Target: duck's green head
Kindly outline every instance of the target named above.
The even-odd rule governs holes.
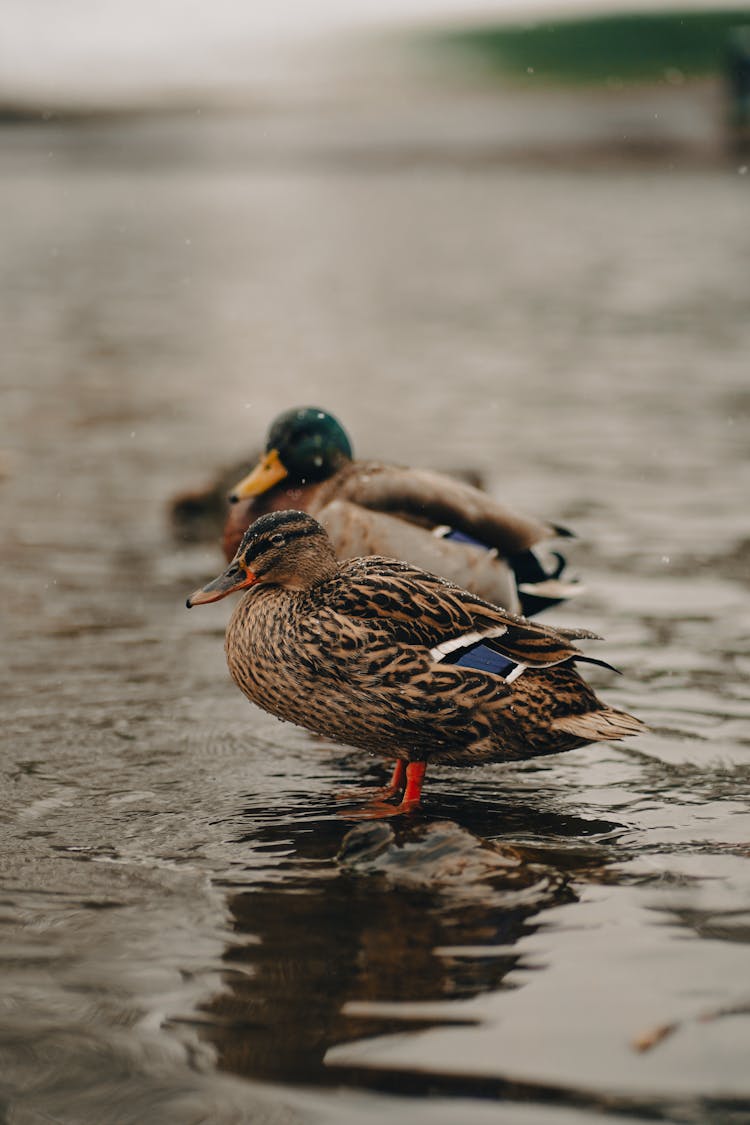
[[[274,420],[269,431],[264,455],[249,475],[239,482],[231,492],[229,499],[234,502],[264,493],[282,480],[288,479],[290,485],[313,483],[328,478],[353,456],[350,441],[342,426],[331,414],[314,407],[302,407],[285,411]]]

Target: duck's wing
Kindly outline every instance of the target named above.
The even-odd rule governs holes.
[[[337,558],[345,560],[373,554],[404,560],[421,569],[438,574],[461,587],[469,589],[487,602],[504,607],[515,613],[521,610],[514,571],[506,560],[495,551],[453,536],[448,538],[433,534],[432,530],[392,514],[366,508],[359,504],[339,499],[329,502],[317,517],[326,529],[333,544]]]
[[[352,624],[387,632],[394,644],[426,646],[435,663],[442,662],[448,654],[486,640],[517,664],[535,667],[548,667],[582,655],[572,641],[578,639],[599,639],[585,630],[555,629],[535,623],[492,605],[437,576],[394,560],[371,557],[344,563],[334,589],[325,594],[325,610]]]
[[[349,467],[332,482],[330,496],[326,493],[325,499],[345,499],[375,510],[396,514],[435,525],[448,525],[476,538],[482,543],[495,548],[504,556],[528,549],[541,540],[558,535],[570,535],[564,528],[522,515],[499,503],[485,492],[443,474],[428,470],[361,462]]]

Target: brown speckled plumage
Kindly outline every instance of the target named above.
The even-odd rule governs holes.
[[[642,729],[639,721],[602,703],[576,670],[575,659],[585,659],[572,641],[593,636],[581,630],[555,630],[514,615],[409,564],[375,556],[338,563],[323,527],[303,512],[283,512],[262,517],[249,529],[228,572],[191,597],[188,604],[211,600],[252,582],[232,615],[226,632],[226,654],[232,677],[249,699],[269,712],[332,739],[395,760],[466,765],[526,758],[572,749],[591,741],[623,738]],[[438,647],[489,637],[491,646],[525,668],[510,684],[500,675],[447,663]]]

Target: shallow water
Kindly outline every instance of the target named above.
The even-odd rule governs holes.
[[[144,125],[101,136],[79,128],[5,130],[2,161],[3,481],[4,744],[0,796],[0,958],[2,962],[0,1118],[10,1123],[374,1122],[390,1111],[406,1122],[447,1122],[750,1121],[750,853],[748,429],[748,181],[730,170],[556,169],[298,159],[260,160],[220,145],[208,123],[187,135]],[[184,595],[218,570],[218,550],[173,543],[165,516],[167,499],[258,443],[268,419],[288,403],[326,404],[346,420],[360,453],[430,465],[478,468],[499,498],[577,529],[570,553],[587,593],[547,620],[590,627],[607,638],[596,650],[625,673],[591,675],[605,699],[639,714],[652,729],[636,740],[509,767],[431,771],[422,813],[407,823],[355,827],[341,818],[338,793],[380,779],[381,765],[254,712],[227,679],[221,641],[228,605],[185,613]]]

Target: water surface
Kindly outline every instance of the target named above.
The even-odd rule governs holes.
[[[85,129],[5,130],[2,182],[3,482],[4,747],[0,761],[0,900],[2,983],[0,1099],[7,1122],[377,1122],[389,1111],[405,1122],[549,1122],[750,1120],[750,871],[748,705],[749,566],[747,179],[728,169],[556,169],[307,159],[259,160],[221,144],[211,124],[185,134],[145,123],[95,142]],[[596,650],[625,674],[592,673],[604,698],[641,716],[652,729],[637,740],[508,767],[430,771],[423,811],[408,823],[357,829],[340,817],[340,792],[381,779],[380,764],[255,712],[227,679],[221,644],[228,605],[185,613],[184,595],[218,570],[218,549],[174,543],[165,516],[168,497],[258,444],[268,419],[291,402],[320,402],[344,418],[360,453],[432,466],[477,468],[498,498],[576,528],[571,554],[587,593],[548,620],[591,628],[607,638]]]

